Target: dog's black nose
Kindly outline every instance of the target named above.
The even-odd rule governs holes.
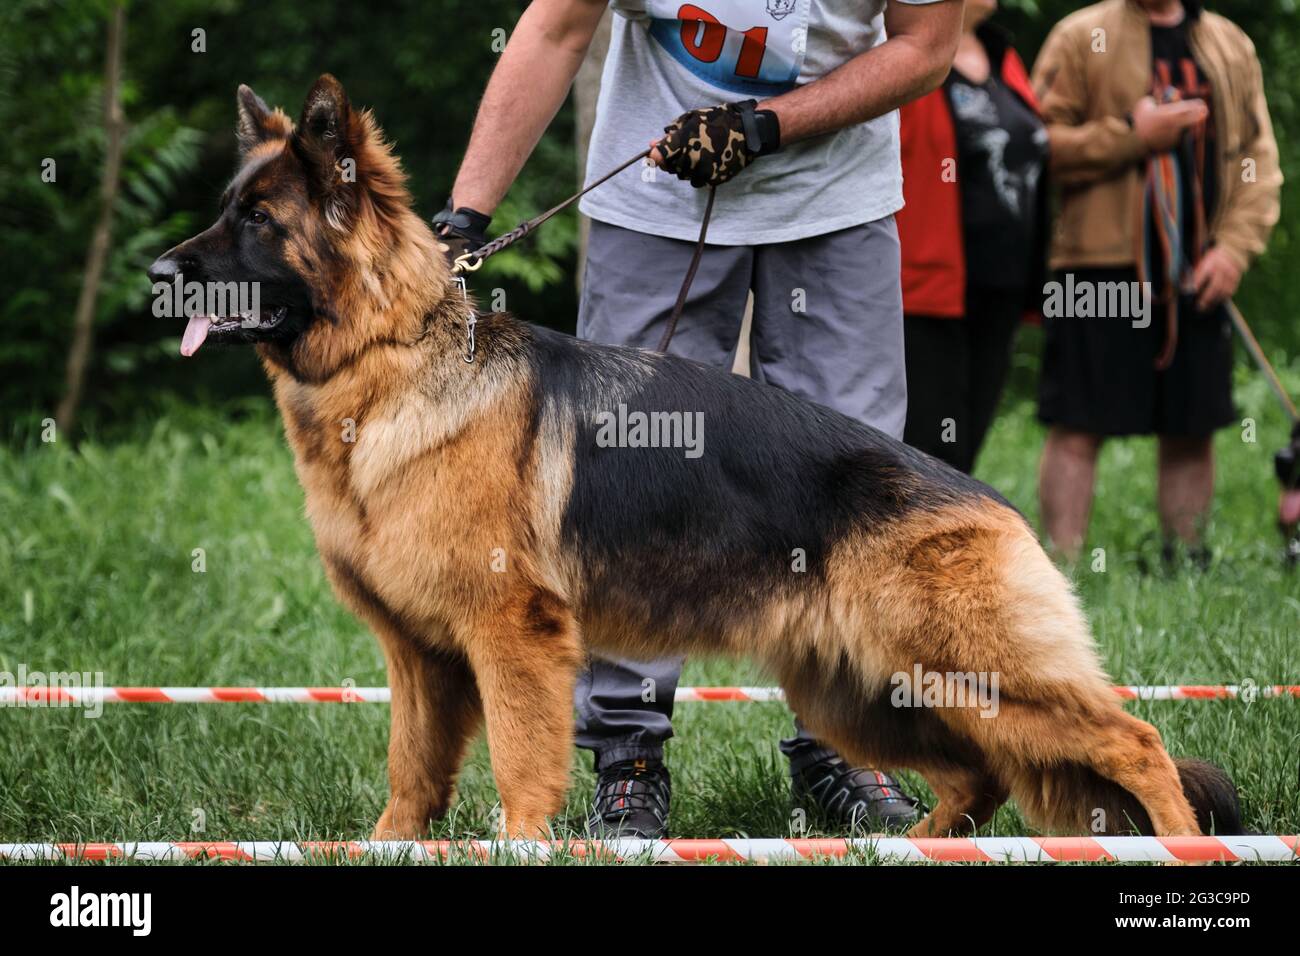
[[[181,270],[179,261],[168,254],[164,254],[153,262],[147,273],[151,282],[171,282]]]

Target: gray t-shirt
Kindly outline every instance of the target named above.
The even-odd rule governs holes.
[[[885,40],[882,0],[610,0],[614,16],[587,165],[587,181],[604,174],[660,137],[664,126],[686,110],[749,98],[763,101],[818,78]],[[748,245],[789,241],[859,225],[895,213],[903,204],[896,111],[870,121],[790,145],[757,161],[718,189],[708,239],[715,244]],[[665,171],[636,164],[583,198],[579,209],[592,218],[629,229],[684,240],[696,240],[707,194]],[[924,5],[938,0],[896,0]]]

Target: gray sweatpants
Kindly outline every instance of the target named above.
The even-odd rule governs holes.
[[[899,242],[893,216],[871,223],[797,241],[768,245],[707,247],[669,351],[723,369],[732,368],[749,292],[755,296],[749,350],[752,377],[853,417],[901,439],[907,414]],[[577,329],[581,339],[655,349],[667,322],[695,245],[592,221]],[[595,751],[597,768],[622,760],[662,757],[662,743],[672,736],[673,699],[684,658],[676,657],[651,662],[592,658],[575,689],[578,746]],[[796,722],[796,735],[780,745],[787,756],[816,757],[825,751]],[[645,687],[654,687],[653,701],[642,700]]]

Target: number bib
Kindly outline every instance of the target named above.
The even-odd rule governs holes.
[[[680,0],[645,0],[645,13],[650,19],[649,34],[671,57],[700,79],[733,93],[758,97],[773,96],[794,88],[805,58],[810,0],[699,0],[693,3]]]
[[[675,118],[686,111],[751,98],[762,101],[813,81],[884,41],[884,0],[608,0],[614,15],[588,157],[587,180],[592,181],[645,147]],[[866,122],[797,142],[750,165],[718,191],[708,239],[717,245],[752,245],[788,242],[852,227],[889,216],[902,206],[897,113],[891,112]],[[654,169],[632,167],[584,197],[579,208],[591,218],[629,230],[695,242],[707,194]]]

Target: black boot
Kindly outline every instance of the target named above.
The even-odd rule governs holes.
[[[822,752],[803,762],[796,757],[791,760],[792,785],[796,803],[804,803],[826,818],[844,828],[866,832],[886,832],[906,830],[919,820],[918,801],[906,794],[892,777],[878,770],[850,767],[839,755]]]
[[[666,836],[671,790],[671,779],[668,769],[661,761],[640,759],[613,763],[599,771],[592,813],[587,824],[588,833],[595,838],[633,838],[658,839]]]

